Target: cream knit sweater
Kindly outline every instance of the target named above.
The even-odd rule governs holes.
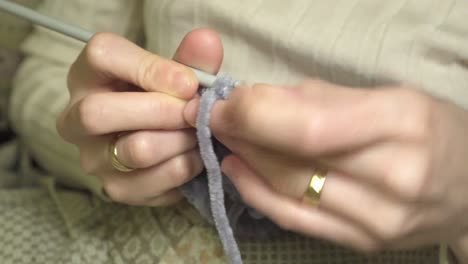
[[[392,1],[364,0],[268,0],[239,0],[235,1],[215,0],[106,1],[82,0],[69,1],[46,0],[40,11],[94,31],[111,31],[136,41],[144,40],[145,48],[164,57],[171,57],[184,35],[194,28],[209,27],[219,32],[225,46],[225,59],[221,70],[247,82],[294,83],[305,78],[318,78],[350,86],[372,86],[391,83],[405,83],[424,90],[436,96],[444,97],[468,109],[468,0],[396,0]],[[79,168],[78,153],[74,147],[62,141],[55,130],[55,119],[67,102],[66,76],[68,67],[84,45],[48,31],[39,29],[26,41],[23,48],[30,56],[17,75],[10,108],[10,119],[28,147],[31,154],[43,168],[55,175],[58,180],[72,185],[84,187],[100,194],[101,186],[95,178],[84,175]]]

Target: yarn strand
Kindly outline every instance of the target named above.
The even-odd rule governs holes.
[[[209,126],[212,108],[217,100],[222,99],[226,99],[230,92],[239,83],[228,76],[222,76],[217,78],[212,87],[205,89],[202,94],[198,111],[198,115],[196,123],[197,131],[197,135],[201,156],[207,172],[208,183],[211,213],[220,239],[225,253],[232,264],[242,264],[242,260],[239,249],[227,216],[224,199],[223,177],[217,157],[213,147],[212,136]]]

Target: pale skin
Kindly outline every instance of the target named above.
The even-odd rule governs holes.
[[[222,169],[231,178],[246,202],[286,229],[329,240],[368,252],[391,248],[408,248],[447,241],[461,261],[468,258],[468,175],[468,169],[465,165],[468,154],[468,112],[452,103],[434,98],[409,87],[380,87],[376,89],[347,88],[317,80],[306,80],[297,85],[256,84],[235,89],[227,100],[215,104],[212,114],[211,127],[215,136],[234,152],[222,161]],[[57,122],[60,135],[80,148],[82,165],[85,171],[102,179],[107,194],[115,201],[135,205],[155,206],[168,205],[182,199],[176,188],[199,174],[202,168],[193,127],[198,101],[196,97],[197,83],[195,76],[181,64],[154,55],[119,37],[109,34],[98,34],[87,46],[72,67],[69,76],[70,103]],[[216,33],[209,30],[196,30],[186,35],[174,56],[174,60],[215,74],[222,63],[222,44]],[[316,166],[329,168],[319,207],[311,207],[301,201],[308,181]],[[114,137],[122,133],[116,144],[123,164],[138,169],[125,173],[116,171],[109,163],[107,146]]]
[[[179,201],[182,197],[176,188],[199,174],[203,168],[198,152],[195,131],[184,119],[183,111],[187,102],[195,96],[198,88],[198,82],[195,75],[186,67],[174,61],[162,58],[146,51],[127,40],[109,33],[100,33],[93,37],[71,67],[68,78],[68,86],[70,93],[70,102],[59,118],[57,124],[58,131],[63,138],[79,148],[82,168],[87,173],[98,177],[102,180],[106,193],[115,201],[133,205],[159,206],[166,205]],[[222,44],[215,33],[207,30],[200,30],[188,35],[181,43],[173,59],[215,74],[222,63]],[[110,164],[107,146],[116,136],[120,136],[116,143],[121,163],[138,170],[125,173],[116,171]]]

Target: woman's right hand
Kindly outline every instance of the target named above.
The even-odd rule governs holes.
[[[217,34],[210,30],[200,29],[191,32],[185,36],[174,56],[174,61],[162,58],[139,47],[124,38],[108,33],[98,33],[88,43],[70,69],[68,77],[68,85],[70,96],[69,103],[57,121],[57,129],[62,137],[79,148],[82,168],[88,174],[99,177],[102,181],[105,190],[112,200],[128,204],[154,206],[170,204],[179,200],[181,195],[176,188],[199,174],[204,169],[198,153],[195,132],[184,120],[183,111],[187,101],[196,96],[198,87],[197,78],[191,70],[181,64],[189,65],[215,74],[221,65],[223,52],[221,42]],[[125,166],[136,169],[129,172],[121,172],[112,166],[109,145],[114,142],[118,153],[118,158]]]

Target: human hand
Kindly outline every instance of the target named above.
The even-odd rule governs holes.
[[[70,102],[56,123],[61,136],[79,148],[82,167],[86,173],[99,177],[103,182],[104,189],[112,200],[128,204],[153,206],[170,204],[180,199],[182,195],[175,189],[200,173],[203,167],[198,151],[194,130],[183,119],[183,110],[187,101],[195,96],[198,88],[197,78],[191,70],[181,64],[155,55],[118,36],[108,33],[99,33],[92,38],[71,67],[68,78]],[[174,56],[174,60],[215,74],[221,65],[223,52],[219,38],[214,32],[201,29],[187,34]],[[115,144],[120,162],[126,166],[136,169],[130,172],[122,172],[115,169],[110,163],[109,145],[116,139]]]
[[[468,231],[468,172],[465,163],[468,156],[468,113],[459,107],[413,90],[393,87],[372,90],[368,89],[352,89],[318,81],[307,81],[295,87],[276,86],[259,84],[235,89],[226,101],[218,101],[212,110],[211,127],[214,135],[234,153],[222,161],[222,169],[229,176],[246,202],[284,228],[333,241],[365,251],[372,251],[391,248],[407,248],[445,241],[449,243]],[[329,169],[318,207],[309,206],[301,201],[315,166],[325,166]],[[194,123],[198,101],[194,99],[188,104],[184,114],[189,123]]]

